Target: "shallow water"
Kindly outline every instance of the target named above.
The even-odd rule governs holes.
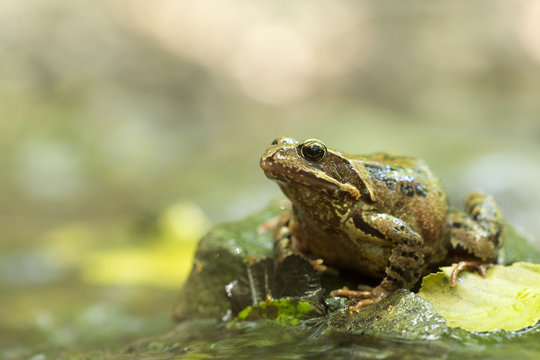
[[[296,328],[290,328],[272,321],[245,322],[240,328],[233,331],[225,329],[220,325],[196,324],[192,323],[187,327],[180,325],[169,339],[161,341],[157,339],[150,343],[139,345],[134,351],[149,358],[171,359],[180,357],[184,359],[225,358],[251,359],[256,358],[297,359],[434,359],[456,358],[465,359],[504,359],[513,358],[517,355],[524,359],[537,359],[540,355],[540,332],[537,327],[520,333],[472,334],[457,329],[437,339],[417,341],[383,338],[367,335],[348,335],[341,333],[334,333],[327,336],[321,336],[320,332],[322,324],[305,324]],[[203,338],[191,338],[188,344],[182,345],[174,340],[185,340],[187,332],[195,333],[204,328]]]

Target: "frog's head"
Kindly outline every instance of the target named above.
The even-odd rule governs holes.
[[[328,148],[322,141],[315,139],[308,139],[300,143],[291,137],[279,137],[273,141],[261,157],[260,164],[266,176],[277,182],[286,195],[294,202],[300,201],[302,197],[312,197],[322,194],[326,196],[337,197],[343,195],[347,198],[354,201],[361,199],[365,192],[365,186],[357,171],[353,167],[348,156]]]

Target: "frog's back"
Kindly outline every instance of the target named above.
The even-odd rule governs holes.
[[[428,200],[432,200],[447,202],[439,180],[432,172],[423,159],[403,156],[385,153],[376,153],[371,155],[355,157],[355,166],[358,172],[362,173],[362,177],[367,183],[376,198],[380,203],[379,210],[386,210],[391,212],[398,209],[410,200],[417,198],[427,198],[429,192],[434,192],[441,195],[440,201],[432,198]],[[384,202],[385,199],[390,202]]]
[[[380,166],[387,165],[398,168],[415,169],[425,169],[429,170],[425,161],[422,159],[414,157],[398,155],[398,154],[379,152],[381,153],[374,153],[366,155],[359,155],[354,157],[365,162],[380,165]]]

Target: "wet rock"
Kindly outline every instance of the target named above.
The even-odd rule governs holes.
[[[166,353],[172,356],[187,354],[193,358],[237,358],[240,354],[245,358],[256,358],[262,355],[287,358],[318,358],[322,359],[355,358],[375,359],[388,358],[434,359],[447,358],[507,358],[522,350],[525,344],[531,353],[540,354],[539,327],[519,332],[497,332],[486,334],[472,333],[459,329],[449,328],[429,303],[407,290],[397,291],[377,304],[364,307],[357,313],[351,313],[348,308],[354,304],[353,300],[329,296],[330,291],[345,285],[352,288],[365,281],[354,274],[318,275],[303,257],[292,256],[276,266],[273,259],[272,233],[258,231],[261,225],[281,212],[276,205],[241,221],[218,226],[201,240],[196,253],[192,272],[182,290],[175,312],[176,328],[164,336],[138,343],[131,348],[134,354],[148,353],[160,355]],[[528,242],[509,231],[505,245],[506,262],[537,256]]]
[[[447,329],[444,320],[437,315],[429,303],[406,290],[398,291],[376,305],[363,308],[357,313],[349,313],[348,306],[353,303],[350,299],[332,297],[328,293],[339,284],[350,284],[350,279],[325,275],[326,281],[321,281],[321,277],[302,256],[291,256],[276,266],[273,260],[273,247],[271,231],[259,232],[260,226],[280,212],[276,205],[236,223],[225,224],[215,228],[200,241],[195,257],[193,269],[181,292],[174,316],[177,321],[189,319],[214,318],[223,321],[251,321],[259,319],[285,319],[287,324],[299,324],[298,320],[310,319],[311,326],[317,326],[321,332],[328,334],[339,332],[358,335],[375,334],[398,338],[436,338]]]
[[[431,304],[407,290],[399,290],[389,296],[376,305],[364,307],[355,313],[345,309],[339,310],[329,314],[328,332],[346,332],[352,335],[376,335],[386,337],[408,339],[435,339],[442,335],[447,329],[445,321],[442,317],[438,315]]]
[[[225,286],[241,276],[250,262],[272,256],[273,250],[272,236],[271,231],[262,232],[258,230],[261,225],[281,212],[278,207],[274,205],[241,221],[223,224],[216,227],[200,240],[194,258],[193,268],[180,293],[178,303],[174,310],[174,320],[179,321],[188,319],[207,318],[221,318],[230,312],[231,306],[230,300],[226,293]]]

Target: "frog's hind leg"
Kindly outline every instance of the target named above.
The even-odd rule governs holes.
[[[392,250],[385,269],[385,275],[380,284],[371,290],[365,291],[359,291],[344,289],[333,290],[330,295],[337,296],[343,296],[364,299],[359,301],[352,307],[351,311],[357,311],[364,306],[376,303],[389,294],[401,288],[410,289],[417,283],[424,268],[425,264],[423,250],[423,238],[411,228],[408,224],[397,218],[387,214],[367,213],[359,213],[354,216],[354,222],[355,226],[371,236],[380,240],[384,239],[392,241]]]
[[[472,269],[476,270],[483,276],[485,276],[486,266],[496,261],[497,251],[501,245],[503,225],[501,213],[494,199],[490,196],[474,192],[469,194],[466,200],[465,212],[461,212],[455,211],[450,213],[451,245],[455,251],[463,250],[474,258],[472,260],[460,261],[453,271],[450,282],[450,286],[454,286],[457,280],[458,273],[466,269]]]

